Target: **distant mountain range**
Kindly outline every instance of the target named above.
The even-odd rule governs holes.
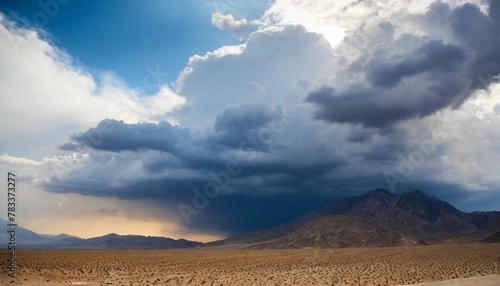
[[[454,243],[477,242],[493,243],[500,242],[500,211],[466,213],[458,210],[448,203],[419,191],[401,194],[394,194],[382,189],[376,189],[357,197],[350,197],[331,203],[317,210],[273,228],[230,237],[219,241],[204,243],[182,239],[175,240],[170,238],[133,235],[124,235],[110,234],[99,237],[84,239],[64,234],[53,236],[39,234],[18,226],[16,235],[17,245],[21,247],[46,248],[96,249],[179,249],[201,247],[265,249],[272,248],[331,248],[354,247],[376,247],[406,245],[422,245],[444,243]],[[7,221],[0,219],[0,245],[8,242]]]
[[[16,230],[16,245],[21,248],[59,248],[82,249],[175,249],[192,248],[203,245],[203,243],[181,239],[175,240],[170,238],[134,235],[125,235],[109,234],[99,237],[85,239],[65,234],[55,235],[41,235],[17,225]],[[0,244],[6,246],[9,238],[8,229],[6,220],[0,219]]]
[[[181,239],[176,240],[174,239],[163,237],[132,235],[125,235],[109,234],[104,236],[86,239],[75,244],[69,245],[73,248],[98,249],[175,249],[194,248],[203,245],[203,243]]]
[[[16,228],[16,245],[20,246],[39,245],[64,245],[74,243],[79,241],[83,239],[69,235],[62,234],[55,236],[38,234],[32,231],[22,227],[18,225]],[[6,246],[9,240],[10,236],[7,232],[10,228],[6,225],[10,222],[0,218],[0,243],[2,246]]]

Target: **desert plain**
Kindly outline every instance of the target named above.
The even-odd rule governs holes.
[[[317,249],[272,250],[214,249],[164,250],[19,250],[17,275],[15,279],[8,277],[3,266],[1,281],[1,285],[128,285],[132,286],[165,285],[315,285],[405,285],[417,283],[424,285],[438,285],[426,283],[433,281],[446,281],[439,285],[500,285],[500,244],[464,244],[460,245],[438,245],[371,248]],[[0,251],[1,257],[8,257],[7,251]]]

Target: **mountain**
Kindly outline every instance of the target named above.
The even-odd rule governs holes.
[[[68,245],[67,248],[92,249],[175,249],[194,248],[202,245],[203,243],[181,239],[176,240],[164,237],[143,236],[137,235],[125,235],[109,234],[100,237],[90,238],[77,243]]]
[[[16,245],[22,247],[27,247],[35,245],[51,244],[55,242],[52,238],[41,235],[22,227],[18,225],[15,227],[16,233]],[[10,234],[6,232],[11,228],[6,224],[10,223],[8,221],[0,218],[0,245],[7,245],[10,238]]]
[[[269,241],[254,244],[246,248],[260,249],[275,248],[333,248],[356,247],[362,247],[366,246],[379,247],[405,245],[410,245],[415,243],[414,241],[397,232],[372,225],[367,221],[354,215],[336,215],[332,216],[325,216],[314,219],[304,224],[298,229],[283,237]]]
[[[500,218],[499,216],[496,220],[496,221],[489,229],[489,235],[481,240],[483,242],[492,243],[496,243],[500,242]]]
[[[479,241],[487,235],[495,222],[500,216],[500,212],[477,212],[469,213],[461,212],[448,203],[419,191],[401,194],[395,194],[383,189],[376,189],[357,197],[349,197],[327,205],[315,211],[271,229],[234,236],[221,241],[206,244],[206,246],[235,246],[264,247],[273,246],[281,248],[295,248],[293,244],[283,242],[289,238],[309,243],[310,240],[305,239],[304,227],[311,227],[310,223],[316,225],[314,230],[330,239],[328,243],[323,243],[324,247],[333,247],[337,245],[343,245],[342,240],[331,233],[317,230],[318,229],[338,228],[343,230],[345,236],[357,234],[363,234],[363,229],[371,229],[378,235],[384,231],[394,234],[387,237],[387,245],[395,245],[396,237],[400,236],[399,244],[403,245],[411,242],[422,244],[453,242],[466,242]],[[339,223],[334,217],[347,215],[357,218],[352,228]],[[361,244],[361,246],[376,246],[381,244],[379,240]],[[351,244],[344,244],[348,247],[359,245],[359,241]],[[327,239],[318,237],[318,242]]]
[[[56,245],[60,245],[58,246],[65,245],[70,245],[82,242],[86,239],[84,239],[74,236],[66,234],[61,234],[57,235],[42,235],[49,238],[53,241],[52,242],[51,244]]]
[[[467,218],[469,222],[470,222],[476,226],[481,229],[494,228],[499,228],[500,230],[500,212],[498,211],[486,212],[482,212],[477,211],[467,214]]]
[[[29,230],[18,225],[16,228],[16,246],[24,248],[55,248],[78,249],[173,249],[192,248],[203,245],[202,243],[183,239],[175,240],[170,238],[133,235],[127,235],[123,236],[115,234],[110,234],[99,237],[84,239],[78,237],[65,234],[53,235],[42,235]],[[8,221],[0,218],[0,244],[6,246],[9,240],[8,225]]]
[[[500,231],[498,231],[493,234],[481,240],[482,242],[493,243],[499,243],[500,241]]]

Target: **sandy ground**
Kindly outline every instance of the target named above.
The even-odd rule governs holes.
[[[46,286],[65,285],[123,285],[136,286],[159,285],[261,285],[277,286],[294,285],[364,285],[368,286],[387,285],[404,285],[434,281],[445,281],[440,284],[423,283],[417,285],[500,285],[500,244],[470,244],[461,245],[424,246],[381,248],[341,249],[261,250],[216,250],[205,249],[150,251],[28,250],[18,251],[18,274],[14,281],[7,277],[3,266],[0,285],[42,285]],[[6,251],[0,251],[1,260],[8,255]],[[472,277],[477,280],[461,279]]]

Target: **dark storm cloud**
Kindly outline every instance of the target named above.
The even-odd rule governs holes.
[[[226,147],[238,148],[241,143],[251,136],[258,136],[257,131],[266,124],[279,119],[280,115],[277,111],[273,111],[270,107],[260,104],[243,104],[241,105],[228,107],[223,112],[216,116],[216,120],[214,128],[215,132],[210,140],[207,141],[208,144],[222,145]]]
[[[89,195],[99,197],[112,197],[131,200],[162,199],[168,199],[176,202],[189,200],[191,195],[186,191],[205,182],[205,179],[199,178],[191,178],[188,180],[181,178],[168,178],[141,180],[137,180],[123,181],[118,184],[113,185],[105,178],[88,177],[77,173],[72,176],[59,181],[58,179],[54,178],[49,182],[42,183],[42,187],[56,193],[69,193],[74,192],[85,195]],[[111,176],[115,174],[107,174]]]
[[[266,125],[276,119],[281,123],[281,128],[285,128],[288,119],[278,116],[280,112],[276,112],[267,107],[245,105],[228,108],[217,117],[214,132],[198,138],[189,137],[190,132],[163,122],[156,124],[129,124],[113,120],[103,120],[96,128],[71,136],[72,142],[64,144],[113,152],[101,159],[96,153],[91,158],[96,164],[109,161],[116,162],[118,167],[133,159],[112,153],[122,151],[134,151],[139,154],[142,171],[148,174],[159,174],[165,171],[175,172],[187,170],[191,172],[185,179],[193,184],[209,179],[208,174],[225,169],[228,162],[235,162],[244,170],[236,177],[240,181],[259,179],[265,185],[267,177],[277,175],[288,178],[280,181],[279,189],[297,190],[300,186],[296,182],[313,180],[334,170],[347,162],[334,154],[329,153],[316,145],[309,148],[310,154],[294,154],[293,148],[287,146],[278,138],[280,129],[272,129]],[[76,171],[69,179],[74,180],[72,189],[80,189],[79,185],[91,187],[82,189],[83,194],[91,190],[93,195],[100,192],[98,186],[106,184],[106,177],[102,181],[85,179],[92,177]],[[214,147],[214,138],[219,139],[225,137],[234,136],[238,139],[236,146],[224,146]],[[246,137],[247,130],[260,134],[264,130],[271,138],[256,136]],[[180,183],[177,179],[168,179],[165,184],[173,188]],[[104,134],[96,137],[97,129]],[[97,137],[99,144],[92,144]],[[128,192],[121,192],[116,195],[128,194]],[[238,151],[237,156],[229,152]],[[251,143],[248,138],[257,140]],[[105,132],[103,126],[108,127]],[[60,185],[64,182],[55,182]]]
[[[455,36],[466,46],[478,50],[498,43],[498,24],[488,16],[482,13],[478,7],[472,4],[466,4],[453,10],[448,17],[448,26]]]
[[[247,191],[249,195],[234,195],[222,196],[210,201],[210,204],[198,216],[194,217],[190,225],[194,228],[206,231],[213,231],[214,228],[223,231],[229,235],[269,228],[290,220],[322,206],[341,196],[314,194],[305,191],[297,193],[279,194],[265,197],[252,195],[251,189]]]
[[[188,227],[193,230],[233,234],[270,227],[306,213],[337,198],[364,193],[368,190],[386,185],[384,177],[377,175],[356,175],[355,179],[336,175],[340,168],[348,167],[352,160],[330,151],[317,142],[305,148],[295,149],[296,140],[289,141],[285,131],[276,134],[273,144],[258,143],[267,146],[264,152],[246,147],[238,150],[239,156],[231,155],[235,147],[220,145],[218,149],[212,147],[214,135],[249,130],[259,131],[273,121],[282,119],[270,108],[263,108],[259,111],[257,106],[243,105],[229,108],[218,116],[214,127],[206,137],[189,136],[190,132],[167,123],[151,124],[127,124],[120,121],[104,120],[97,127],[71,137],[74,145],[102,151],[91,154],[85,168],[73,170],[69,175],[43,182],[42,186],[51,192],[64,193],[77,193],[100,197],[114,197],[122,199],[148,201],[174,211],[169,219],[185,225],[183,215],[177,211],[180,204],[194,205],[195,189],[203,191],[206,185],[225,170],[228,162],[235,162],[241,170],[239,174],[230,177],[230,181],[215,198],[210,199],[208,205],[195,215],[191,215]],[[395,150],[405,150],[398,134],[389,134],[389,142],[373,143],[369,149],[358,155],[368,162],[381,162],[392,156],[396,156]],[[374,135],[374,131],[358,128],[357,132],[348,133],[351,139],[355,139],[362,143]],[[126,176],[129,166],[135,166],[140,162],[138,169],[134,169],[134,176]],[[292,121],[284,127],[290,131],[297,127],[297,122]],[[94,146],[87,136],[94,136],[94,140],[100,139],[101,143]],[[98,129],[102,136],[96,136]],[[300,139],[309,142],[311,138]]]
[[[326,175],[328,169],[335,168],[338,163],[328,163],[326,159],[325,163],[316,165],[311,162],[305,163],[301,166],[293,165],[288,162],[270,164],[263,161],[241,162],[242,173],[232,177],[230,182],[221,194],[208,200],[207,206],[200,210],[199,214],[190,216],[190,222],[187,226],[194,230],[233,234],[270,227],[296,217],[355,191],[362,193],[376,184],[373,180],[381,182],[382,178],[378,176],[371,178],[364,178],[360,182],[352,184],[345,180],[332,181]],[[115,180],[111,183],[109,177],[115,175],[110,172],[99,178],[94,175],[89,177],[77,171],[72,175],[60,181],[54,179],[49,182],[45,182],[41,185],[52,192],[63,193],[69,192],[100,197],[115,197],[120,199],[149,201],[155,204],[174,211],[169,219],[185,225],[181,212],[177,212],[179,204],[186,204],[191,206],[196,193],[195,189],[202,191],[207,182],[214,181],[209,173],[219,173],[220,169],[209,169],[199,173],[200,176],[149,178],[133,179],[129,181]],[[154,160],[159,156],[155,155],[148,160]],[[128,160],[123,160],[119,165],[125,164]]]
[[[157,124],[127,124],[120,121],[104,120],[96,128],[71,136],[73,145],[83,148],[92,148],[101,152],[92,152],[84,168],[74,170],[66,176],[52,178],[41,184],[46,190],[59,193],[77,193],[100,197],[114,197],[122,199],[152,201],[172,210],[178,210],[178,204],[192,204],[196,189],[201,190],[219,174],[226,171],[228,163],[235,164],[242,172],[230,177],[230,181],[200,214],[191,216],[188,227],[192,229],[217,231],[229,234],[271,226],[311,210],[331,200],[332,194],[320,192],[332,183],[330,174],[348,162],[314,145],[307,149],[309,153],[297,154],[293,145],[285,144],[286,136],[276,131],[272,142],[256,142],[260,145],[266,146],[265,150],[254,147],[241,136],[248,145],[242,148],[220,145],[217,149],[212,146],[215,135],[228,135],[250,130],[257,132],[270,129],[269,124],[284,119],[284,112],[256,105],[242,105],[226,109],[218,116],[211,133],[196,137],[189,132],[164,122]],[[181,213],[176,211],[178,223],[185,223]],[[122,175],[131,172],[128,166],[140,166],[133,170],[134,176]],[[281,127],[294,129],[292,122]],[[101,142],[94,145],[88,136]],[[103,136],[97,136],[98,130]]]
[[[322,121],[311,120],[306,108],[300,107],[296,120],[287,117],[283,111],[270,105],[249,103],[234,105],[255,97],[254,90],[239,90],[248,85],[248,74],[265,87],[266,96],[273,97],[273,86],[285,86],[292,77],[281,67],[291,60],[300,59],[295,67],[299,71],[307,65],[319,66],[322,60],[306,55],[317,54],[318,35],[309,33],[302,27],[286,28],[283,32],[261,33],[252,38],[243,54],[197,61],[183,88],[199,113],[191,113],[193,122],[201,121],[204,129],[198,132],[172,125],[168,122],[132,124],[106,119],[93,129],[71,136],[72,142],[62,145],[59,149],[71,151],[94,149],[85,167],[72,171],[69,175],[43,182],[43,187],[50,191],[134,200],[152,201],[172,211],[175,218],[167,218],[185,225],[185,221],[178,209],[179,204],[192,205],[197,190],[203,192],[205,186],[232,164],[241,169],[199,213],[190,217],[189,229],[231,234],[270,227],[310,211],[335,199],[360,194],[378,187],[388,188],[383,172],[400,163],[400,157],[417,148],[414,135],[396,124],[404,120],[426,116],[461,101],[475,88],[486,88],[498,71],[499,62],[497,23],[498,5],[491,5],[490,16],[481,13],[476,6],[466,5],[452,11],[448,5],[436,1],[427,13],[419,18],[432,36],[425,37],[406,34],[394,39],[397,25],[384,20],[378,25],[380,32],[369,52],[351,62],[344,56],[342,66],[346,72],[308,94],[306,100],[315,107],[314,117]],[[398,184],[397,192],[419,189],[444,199],[470,198],[462,188],[429,181],[421,182],[418,174]],[[310,87],[308,79],[293,79],[293,87],[299,81],[304,89]],[[332,52],[320,44],[321,59]],[[444,41],[443,30],[451,34],[453,39]],[[313,72],[328,73],[324,65]],[[432,154],[437,157],[441,154],[439,149]],[[302,55],[301,45],[308,47]],[[342,126],[328,123],[349,123]],[[289,92],[278,88],[280,94]],[[329,54],[327,62],[334,61]]]
[[[320,194],[305,190],[293,192],[262,194],[262,188],[254,188],[246,186],[242,192],[222,195],[208,201],[208,205],[200,211],[199,215],[191,215],[188,227],[192,230],[233,234],[256,230],[271,227],[315,209],[337,198],[345,195]],[[43,186],[54,192],[67,193],[70,188],[74,192],[100,197],[115,197],[128,200],[142,200],[173,211],[168,219],[185,225],[182,215],[178,211],[178,205],[182,203],[192,205],[192,201],[195,194],[193,189],[203,190],[203,184],[207,181],[185,180],[175,180],[159,179],[136,182],[119,187],[96,184],[90,184],[84,180],[76,181],[66,185],[62,184],[57,185],[45,183]]]
[[[80,147],[87,147],[96,150],[116,152],[127,151],[137,152],[144,151],[157,151],[164,155],[154,158],[143,157],[144,169],[153,173],[157,173],[169,168],[184,168],[196,170],[205,170],[214,167],[220,167],[225,165],[225,160],[218,157],[219,152],[224,152],[224,149],[215,150],[216,148],[206,142],[208,138],[194,138],[189,130],[176,126],[164,121],[157,124],[153,123],[146,123],[128,124],[121,121],[109,119],[104,119],[96,127],[69,137],[72,141],[63,145],[76,145]]]
[[[203,191],[208,182],[213,182],[215,177],[226,169],[225,165],[231,161],[236,161],[241,170],[240,174],[230,177],[230,181],[221,191],[219,195],[208,200],[207,206],[190,216],[190,222],[186,226],[192,230],[233,234],[271,227],[313,210],[338,198],[361,194],[369,190],[387,185],[384,177],[379,175],[356,175],[354,179],[348,176],[335,176],[337,170],[351,163],[330,152],[324,152],[317,146],[313,146],[307,150],[310,154],[298,154],[284,146],[277,150],[272,148],[266,153],[259,153],[258,157],[243,159],[229,156],[221,150],[197,149],[191,146],[194,142],[185,141],[181,152],[174,148],[159,150],[158,144],[138,144],[136,139],[132,139],[133,144],[122,144],[121,150],[141,151],[120,153],[118,147],[108,151],[92,154],[86,169],[78,169],[63,178],[54,178],[42,183],[43,187],[51,192],[64,193],[77,193],[100,197],[114,197],[122,199],[147,201],[173,211],[168,219],[185,225],[184,217],[177,211],[179,204],[193,205],[196,190]],[[399,134],[392,134],[388,143],[373,144],[368,153],[361,154],[366,160],[375,162],[372,168],[377,168],[379,162],[387,159],[387,154],[396,156],[397,150],[403,150],[404,142],[400,142]],[[120,133],[124,140],[140,129],[145,138],[158,137],[156,125],[127,124],[118,122],[121,127],[115,130],[128,130]],[[125,156],[134,156],[141,162],[141,167],[136,175],[130,177],[121,175],[130,165],[134,165],[134,159]],[[418,188],[419,184],[412,184],[409,180],[398,186],[398,190],[406,191],[408,186]],[[164,132],[172,134],[169,126]],[[151,148],[156,150],[146,152],[145,148]],[[195,142],[201,147],[207,144]],[[361,138],[369,135],[361,133]],[[439,191],[432,194],[439,196]],[[146,133],[151,131],[155,136]],[[247,124],[253,127],[257,125]]]
[[[158,151],[171,152],[180,144],[190,136],[189,131],[172,125],[167,122],[161,122],[157,124],[148,123],[128,124],[121,121],[106,119],[100,122],[96,128],[92,128],[85,132],[82,132],[71,136],[72,140],[81,146],[86,146],[98,150],[103,150],[117,152],[126,150],[131,151],[135,151],[143,149],[158,150]],[[66,146],[72,143],[65,143]]]
[[[427,76],[433,78],[428,80],[427,86],[423,86],[419,89],[405,90],[406,86],[392,90],[382,88],[357,86],[343,91],[338,91],[331,87],[324,86],[310,93],[307,98],[307,102],[313,103],[316,107],[315,118],[330,122],[362,124],[367,127],[385,128],[400,121],[414,117],[422,117],[430,114],[448,105],[455,99],[454,95],[463,93],[468,87],[464,86],[467,82],[462,82],[461,72],[460,70],[447,73],[432,74]]]
[[[284,160],[272,163],[270,159],[248,161],[240,161],[241,174],[231,177],[231,181],[219,195],[209,200],[207,206],[196,215],[191,215],[188,227],[193,230],[233,234],[270,227],[296,217],[323,205],[338,197],[345,196],[335,192],[320,192],[333,183],[325,176],[341,162],[329,162],[325,158],[324,163],[302,162],[302,166]],[[183,167],[168,165],[159,167],[160,171],[167,171],[174,174],[155,178],[122,178],[117,180],[113,178],[120,170],[114,167],[100,169],[98,160],[104,160],[98,157],[92,160],[98,170],[92,171],[90,175],[75,170],[72,174],[59,180],[54,178],[47,182],[43,182],[42,186],[49,191],[59,193],[77,193],[99,197],[113,197],[128,200],[137,200],[148,201],[170,210],[174,210],[168,219],[184,225],[185,221],[178,209],[179,204],[193,205],[195,189],[202,191],[208,182],[213,182],[214,175],[224,170],[213,164],[206,169],[199,167],[190,169],[190,174],[186,176],[182,174]],[[157,154],[147,158],[140,159],[150,165],[162,155]],[[119,165],[130,164],[130,160],[125,159],[116,163]],[[181,162],[182,166],[196,163],[194,162]],[[148,167],[144,166],[146,173],[153,174]],[[107,159],[106,162],[114,161],[118,159]],[[170,156],[163,161],[170,162]],[[103,174],[100,178],[95,173]]]
[[[430,41],[415,51],[410,51],[410,53],[405,55],[399,55],[389,58],[380,57],[374,56],[366,65],[366,76],[368,80],[374,87],[387,88],[392,88],[399,84],[403,78],[415,76],[424,72],[439,73],[443,73],[455,70],[460,68],[466,58],[465,50],[457,46],[451,45],[446,45],[441,41]]]
[[[78,145],[74,143],[70,142],[67,142],[59,146],[59,149],[67,151],[76,151],[78,149]]]
[[[445,43],[441,40],[408,35],[404,35],[384,45],[379,45],[367,61],[362,57],[351,64],[351,72],[356,80],[347,87],[337,88],[339,84],[335,82],[317,89],[309,94],[306,100],[316,106],[315,118],[334,123],[346,123],[361,124],[367,127],[385,128],[407,119],[427,116],[446,107],[456,107],[475,90],[487,88],[500,72],[500,27],[494,15],[498,8],[493,5],[490,10],[491,17],[482,13],[476,5],[466,4],[451,11],[448,5],[436,2],[424,16],[423,25],[429,29],[447,30],[454,35],[454,43]],[[387,34],[381,25],[382,34]],[[396,54],[392,49],[399,49]]]
[[[429,30],[438,28],[446,26],[447,18],[445,15],[449,15],[451,10],[448,4],[446,4],[440,1],[439,1],[432,3],[429,10],[425,13],[424,18],[423,25],[427,27]]]
[[[286,183],[291,183],[291,186],[282,186],[292,189],[296,189],[300,188],[296,183],[303,181],[314,180],[321,176],[331,172],[337,168],[348,163],[332,156],[328,156],[322,160],[314,159],[316,160],[298,162],[291,160],[282,159],[278,161],[271,161],[251,162],[245,165],[242,177],[247,176],[251,178],[256,175],[260,176],[279,175],[285,175],[290,179]]]
[[[371,138],[372,134],[369,130],[367,130],[360,128],[353,127],[349,132],[346,137],[346,140],[350,142],[358,143],[367,142]]]
[[[471,89],[487,88],[494,76],[500,74],[500,22],[496,19],[494,14],[498,7],[492,6],[490,10],[493,14],[490,17],[482,13],[476,5],[467,4],[456,9],[450,14],[448,24],[453,33],[462,44],[474,50],[476,55],[474,62],[472,62],[469,71],[469,76],[472,81]]]
[[[238,132],[243,129],[244,131],[258,128],[276,118],[276,114],[273,113],[269,107],[262,105],[257,105],[247,104],[228,108],[216,117],[215,130],[221,132]]]
[[[500,2],[496,0],[489,0],[489,17],[498,23],[500,23]]]

